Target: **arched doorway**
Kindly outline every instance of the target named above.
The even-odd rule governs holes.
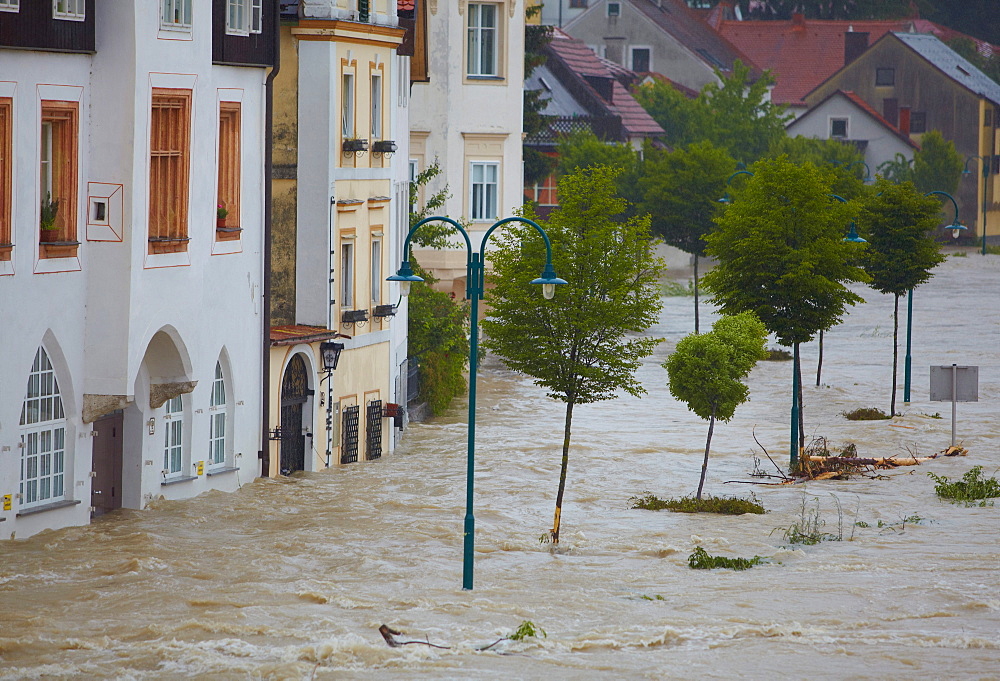
[[[305,468],[305,436],[303,432],[303,411],[309,395],[307,368],[300,354],[295,354],[288,363],[282,381],[281,393],[280,448],[280,474],[285,475]]]

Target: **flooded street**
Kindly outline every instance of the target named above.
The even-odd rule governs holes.
[[[466,441],[464,401],[446,417],[411,426],[395,456],[286,479],[246,481],[237,494],[210,493],[189,501],[157,502],[147,512],[117,511],[88,526],[43,533],[26,540],[0,542],[0,679],[666,679],[1000,679],[1000,507],[966,508],[937,500],[928,470],[955,479],[976,464],[994,476],[1000,467],[1000,256],[950,257],[914,296],[913,403],[901,404],[905,314],[901,320],[898,419],[850,423],[839,413],[859,407],[889,409],[892,351],[892,298],[859,288],[866,302],[826,336],[822,387],[815,387],[816,344],[804,348],[804,407],[806,436],[824,436],[836,447],[854,441],[861,456],[928,455],[950,444],[950,403],[928,401],[928,365],[957,363],[979,365],[979,402],[958,406],[958,438],[970,455],[891,471],[881,480],[829,481],[779,487],[723,483],[751,479],[753,432],[778,463],[787,464],[791,362],[762,362],[750,376],[751,400],[715,430],[705,491],[714,494],[757,494],[768,515],[725,517],[630,510],[629,498],[649,490],[662,498],[695,493],[708,425],[670,397],[661,364],[678,340],[694,329],[691,297],[666,298],[660,324],[650,334],[666,339],[639,372],[649,395],[577,407],[559,553],[537,540],[551,526],[565,407],[488,359],[478,383],[475,591],[461,591]],[[826,531],[837,535],[840,502],[843,540],[789,548],[781,530],[798,518],[803,500],[820,510]],[[690,570],[686,559],[697,545],[714,555],[769,558],[768,563],[743,572]],[[377,630],[383,622],[413,638],[452,648],[388,647]],[[516,629],[526,619],[548,634],[476,651]],[[703,306],[704,329],[714,317]]]

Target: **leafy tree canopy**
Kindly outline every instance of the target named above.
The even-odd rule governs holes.
[[[570,283],[557,287],[556,299],[547,302],[530,282],[543,270],[545,250],[536,232],[529,227],[514,227],[496,235],[501,241],[489,251],[492,287],[486,293],[492,316],[483,321],[486,347],[500,355],[511,369],[533,376],[552,398],[569,403],[585,403],[613,399],[620,389],[637,396],[645,391],[634,375],[644,357],[651,353],[658,340],[630,335],[644,332],[657,320],[660,303],[657,283],[663,264],[651,253],[649,218],[617,219],[626,209],[625,201],[617,196],[615,183],[619,170],[597,165],[565,176],[559,180],[560,207],[542,224],[552,242],[555,272]]]
[[[647,144],[643,173],[640,183],[643,198],[639,209],[651,215],[653,232],[668,243],[688,253],[703,256],[705,247],[703,236],[716,227],[712,220],[720,206],[718,200],[726,190],[726,182],[737,163],[723,150],[704,140],[669,153]]]
[[[768,150],[768,157],[775,157],[785,155],[794,163],[812,163],[818,167],[825,166],[834,170],[834,177],[831,187],[833,193],[849,199],[859,196],[863,190],[863,182],[869,171],[864,161],[864,157],[854,145],[844,143],[835,139],[824,139],[808,138],[800,135],[795,137],[782,137]]]
[[[921,149],[914,154],[912,180],[917,189],[922,192],[935,191],[944,191],[952,194],[957,190],[964,164],[962,157],[956,150],[953,142],[944,138],[938,130],[931,130],[921,139]]]
[[[831,198],[831,174],[810,164],[795,165],[785,157],[760,161],[753,166],[754,175],[735,199],[716,219],[718,229],[706,236],[708,255],[718,259],[718,266],[704,277],[704,283],[723,313],[754,312],[783,345],[808,342],[820,330],[830,328],[841,320],[848,306],[863,300],[846,287],[847,283],[867,280],[867,275],[856,265],[850,247],[843,239],[854,212],[854,205],[840,203]]]
[[[754,82],[750,82],[750,68],[737,60],[729,76],[716,72],[721,83],[708,83],[695,100],[690,100],[667,83],[652,83],[636,88],[635,97],[667,133],[665,140],[668,145],[675,147],[706,140],[724,149],[735,159],[749,163],[763,156],[772,145],[785,135],[785,123],[789,118],[782,107],[770,101],[768,88],[776,82],[770,72],[766,72]]]
[[[861,256],[864,269],[871,278],[870,286],[880,292],[901,295],[925,282],[932,276],[931,270],[945,259],[932,235],[937,225],[940,205],[936,198],[925,196],[910,183],[896,184],[880,178],[874,188],[875,194],[862,204],[858,216],[859,232],[869,241]]]
[[[616,169],[615,178],[618,194],[626,200],[627,212],[632,213],[632,206],[640,201],[639,178],[642,172],[640,156],[628,145],[607,143],[601,140],[590,130],[576,131],[562,139],[557,148],[558,158],[557,175],[561,177],[594,166],[605,166]]]

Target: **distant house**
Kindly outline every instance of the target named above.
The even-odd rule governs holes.
[[[577,131],[588,130],[607,142],[626,144],[638,150],[645,140],[664,134],[663,130],[630,94],[621,80],[628,82],[636,80],[635,75],[599,58],[583,43],[556,29],[546,50],[547,62],[536,69],[525,83],[525,90],[544,90],[549,99],[543,114],[551,117],[547,129],[526,139],[525,144],[554,155],[560,137]],[[537,202],[543,215],[557,205],[555,178],[551,176],[542,183],[524,187],[526,198]]]
[[[750,58],[705,22],[699,12],[688,7],[680,0],[593,0],[587,9],[565,25],[564,30],[570,35],[586,44],[600,56],[636,72],[656,72],[668,76],[671,80],[694,90],[700,90],[706,84],[719,82],[716,70],[727,75],[737,60],[751,67],[751,78],[755,80],[763,73]]]
[[[800,136],[819,139],[834,139],[855,145],[863,155],[870,171],[874,174],[878,165],[895,158],[898,153],[911,160],[918,145],[908,137],[910,122],[909,116],[903,116],[901,122],[902,130],[891,124],[854,92],[837,90],[810,108],[798,118],[790,122],[786,127],[789,137]]]
[[[1000,103],[1000,86],[932,35],[901,33],[889,33],[806,95],[803,100],[810,106],[817,105],[838,90],[851,91],[878,111],[891,125],[905,127],[908,116],[910,136],[919,143],[923,132],[937,130],[952,142],[963,157],[978,155],[985,157],[991,174],[984,186],[978,171],[962,180],[957,197],[964,224],[974,225],[976,234],[981,236],[983,227],[981,209],[985,200],[990,223],[1000,219],[1000,206],[996,199],[1000,194],[1000,156],[996,156],[1000,137],[997,130],[997,108]]]
[[[807,19],[802,14],[794,13],[791,20],[766,21],[738,19],[731,2],[720,2],[708,16],[707,22],[738,49],[761,67],[772,71],[778,80],[772,92],[772,101],[787,106],[791,114],[800,115],[806,107],[803,97],[844,65],[856,58],[872,44],[889,32],[927,33],[946,41],[956,37],[969,37],[933,22],[916,18],[872,21],[823,20]],[[993,49],[988,43],[972,39],[982,53],[990,53]]]

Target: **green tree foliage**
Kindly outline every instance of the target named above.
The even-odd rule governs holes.
[[[502,358],[508,367],[531,376],[553,398],[565,403],[566,409],[561,468],[551,540],[557,544],[569,456],[574,406],[616,398],[620,390],[636,396],[646,392],[634,375],[644,357],[650,355],[658,340],[637,336],[657,321],[660,305],[658,278],[664,266],[651,252],[649,218],[622,218],[627,203],[616,192],[617,169],[597,166],[568,174],[559,180],[560,206],[543,225],[552,242],[554,271],[570,283],[558,287],[554,300],[545,300],[530,282],[543,269],[545,249],[535,230],[528,227],[512,227],[500,235],[498,246],[489,252],[492,269],[487,297],[491,317],[483,321],[485,347]]]
[[[840,203],[830,198],[831,174],[810,164],[796,165],[784,157],[760,161],[752,167],[754,173],[732,203],[716,219],[718,228],[706,236],[706,254],[718,259],[718,266],[703,277],[703,284],[713,295],[713,300],[725,314],[754,312],[782,345],[793,346],[795,372],[799,371],[799,344],[810,340],[820,331],[839,323],[849,305],[864,301],[845,284],[867,280],[867,275],[855,262],[855,255],[843,238],[855,207]]]
[[[913,159],[908,159],[901,153],[897,152],[893,159],[884,162],[878,165],[877,170],[877,174],[894,183],[913,182]]]
[[[939,191],[953,193],[957,190],[963,168],[963,158],[956,150],[953,142],[944,138],[938,130],[932,130],[924,135],[921,141],[921,149],[914,154],[913,169],[913,183],[920,192]]]
[[[732,316],[724,316],[717,321],[712,331],[705,334],[692,334],[681,340],[663,365],[668,372],[670,393],[676,398],[686,403],[689,409],[702,418],[709,421],[709,426],[701,475],[696,497],[700,501],[706,476],[712,436],[716,419],[728,422],[734,414],[737,407],[749,399],[749,389],[743,382],[758,361],[765,356],[767,330],[762,322],[752,313],[746,312]]]
[[[910,183],[896,184],[880,177],[874,189],[876,193],[863,203],[858,216],[859,230],[868,243],[861,256],[863,267],[871,279],[870,285],[879,292],[893,295],[894,302],[893,353],[893,378],[889,415],[895,414],[896,384],[898,361],[898,322],[900,297],[929,279],[933,268],[945,260],[932,236],[940,206],[936,199],[925,196]]]
[[[410,258],[414,271],[426,281],[412,285],[408,303],[408,355],[418,359],[420,367],[420,399],[428,404],[432,414],[439,415],[447,409],[453,399],[464,392],[466,385],[464,374],[469,354],[467,330],[468,310],[467,305],[453,301],[449,293],[436,290],[432,287],[438,280],[429,272],[421,268],[411,253]],[[421,189],[442,172],[436,160],[418,175],[410,186],[410,227],[415,226],[419,221],[436,213],[450,195],[447,185],[431,195],[420,209],[416,209]],[[445,248],[451,243],[452,227],[446,223],[433,222],[424,224],[412,237],[411,244],[428,248]]]
[[[592,166],[606,166],[617,169],[616,178],[616,185],[618,192],[626,201],[629,214],[634,213],[634,205],[639,203],[641,197],[639,182],[642,172],[642,163],[639,155],[628,145],[602,142],[592,131],[585,130],[572,133],[561,140],[557,148],[558,158],[557,175],[561,177]]]
[[[800,136],[792,137],[784,136],[772,145],[768,152],[769,158],[785,155],[794,163],[811,163],[819,167],[825,166],[834,170],[834,179],[831,185],[831,192],[848,199],[858,197],[862,193],[867,173],[864,157],[854,145],[844,143],[835,139],[817,139]]]
[[[708,83],[694,100],[688,99],[667,83],[651,83],[637,88],[634,94],[637,100],[666,131],[665,142],[672,147],[684,146],[696,142],[707,140],[724,149],[735,159],[749,164],[763,156],[772,145],[785,135],[785,123],[789,118],[782,107],[771,102],[768,93],[768,88],[776,82],[769,71],[752,83],[749,68],[737,60],[729,76],[716,71],[721,83]]]
[[[714,228],[713,218],[721,205],[718,200],[726,190],[726,180],[733,171],[736,162],[725,152],[706,140],[669,153],[647,145],[640,186],[642,198],[639,208],[650,215],[653,232],[667,243],[694,256],[694,277],[695,333],[699,332],[699,305],[698,298],[699,258],[704,255],[705,243],[702,237]]]

